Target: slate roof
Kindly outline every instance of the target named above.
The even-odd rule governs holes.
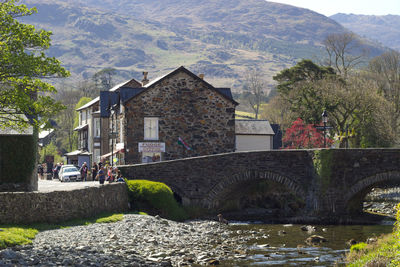
[[[172,76],[179,72],[183,71],[184,72],[195,79],[200,80],[210,89],[215,91],[222,95],[225,98],[232,102],[236,105],[240,104],[234,100],[232,96],[230,88],[216,88],[214,87],[210,84],[196,75],[185,68],[185,67],[181,66],[173,71],[157,78],[153,80],[144,86],[142,86],[146,89],[139,93],[138,94],[142,93],[142,92],[147,90],[155,85]]]
[[[275,134],[268,120],[235,120],[235,134],[240,135],[273,135]]]
[[[99,101],[100,97],[97,97],[95,98],[89,102],[77,109],[75,110],[78,111],[79,111],[90,107]]]

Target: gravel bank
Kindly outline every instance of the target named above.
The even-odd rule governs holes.
[[[123,221],[109,224],[95,224],[41,232],[37,235],[32,245],[10,248],[0,251],[0,266],[131,266],[179,266],[195,264],[206,265],[242,257],[246,254],[244,243],[239,240],[229,238],[231,232],[226,225],[211,221],[195,221],[183,223],[178,223],[157,217],[127,214]]]
[[[394,218],[396,217],[396,207],[400,200],[400,187],[396,187],[394,188],[386,188],[388,189],[380,188],[374,188],[366,197],[364,203],[364,209],[373,212],[387,215]]]

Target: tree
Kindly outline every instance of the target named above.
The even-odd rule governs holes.
[[[301,118],[299,118],[293,122],[291,127],[287,129],[284,137],[282,141],[286,149],[301,149],[320,148],[324,148],[324,137],[322,133],[317,131],[313,124],[305,124]],[[327,146],[329,146],[334,142],[330,139],[325,137]]]
[[[327,77],[335,75],[335,71],[330,67],[326,67],[320,66],[311,61],[307,59],[303,59],[294,66],[283,70],[272,78],[278,82],[277,89],[280,94],[284,96],[288,95],[296,86],[298,82],[312,82],[323,79]]]
[[[116,73],[116,69],[112,68],[105,68],[95,73],[92,77],[92,79],[95,83],[96,87],[100,87],[103,90],[108,90],[113,87],[114,83],[113,82],[113,77]]]
[[[337,77],[333,69],[329,67],[325,67],[317,65],[310,60],[302,60],[294,66],[283,70],[272,78],[278,82],[277,89],[281,97],[286,100],[287,104],[296,117],[300,117],[307,123],[317,124],[321,119],[321,113],[325,108],[328,112],[335,108],[332,103],[325,101],[320,92],[320,88],[316,84],[317,81],[325,79],[336,79]]]
[[[62,104],[54,100],[49,94],[56,92],[54,86],[41,80],[46,79],[60,77],[67,77],[70,73],[64,69],[56,58],[52,57],[48,57],[44,54],[44,50],[49,49],[51,32],[42,30],[36,30],[34,26],[18,22],[17,18],[31,15],[37,11],[35,8],[29,9],[24,5],[17,5],[18,0],[1,0],[0,5],[0,115],[0,128],[9,127],[22,130],[32,124],[37,128],[52,116],[63,108]],[[30,119],[28,122],[22,114],[26,115]]]
[[[331,34],[326,37],[324,41],[325,49],[328,55],[328,60],[327,65],[334,68],[337,74],[342,76],[345,80],[347,78],[350,70],[362,62],[362,58],[366,56],[367,52],[366,50],[362,48],[361,43],[355,34],[347,32],[343,33]]]
[[[399,134],[400,106],[400,53],[396,51],[390,51],[383,54],[372,59],[369,64],[369,69],[372,75],[372,77],[377,83],[379,88],[379,92],[391,103],[392,107],[391,126],[397,135]]]
[[[255,114],[255,119],[258,119],[260,108],[260,106],[264,97],[265,83],[262,79],[259,73],[255,70],[249,70],[246,75],[246,79],[244,87],[244,90],[248,92],[249,94],[247,98],[250,106],[253,110]]]

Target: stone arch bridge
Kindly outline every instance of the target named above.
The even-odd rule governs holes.
[[[129,179],[143,179],[162,182],[166,184],[177,194],[182,198],[183,205],[195,205],[217,211],[226,197],[238,186],[262,180],[267,180],[279,183],[305,203],[303,215],[346,215],[362,211],[362,203],[365,196],[374,186],[391,183],[396,183],[400,185],[400,149],[320,149],[316,150],[286,150],[227,153],[168,161],[156,163],[120,166],[123,175]]]

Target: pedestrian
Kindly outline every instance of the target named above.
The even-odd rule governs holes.
[[[100,184],[104,184],[105,178],[105,172],[104,168],[100,162],[99,165],[99,170],[97,175],[97,179],[98,179]]]
[[[87,164],[85,161],[80,169],[81,177],[82,177],[82,181],[86,181],[87,177],[88,169]]]
[[[53,170],[53,179],[59,179],[59,172],[61,168],[61,163],[57,163]]]
[[[92,177],[93,181],[95,180],[98,172],[98,164],[97,166],[96,162],[93,163],[92,172]]]
[[[44,171],[42,164],[39,164],[38,166],[38,170],[39,178],[42,179],[43,179],[43,175]]]
[[[110,183],[114,181],[114,177],[112,168],[110,165],[108,168],[107,177],[107,181]]]

